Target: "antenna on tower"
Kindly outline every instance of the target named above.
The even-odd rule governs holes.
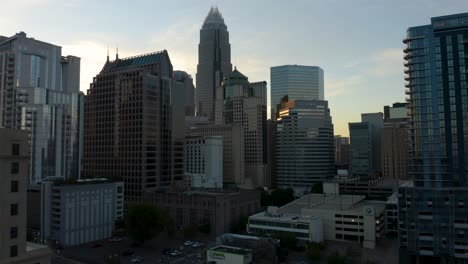
[[[107,64],[109,61],[109,46],[107,43]]]
[[[118,57],[118,42],[116,45],[116,60],[120,59]]]

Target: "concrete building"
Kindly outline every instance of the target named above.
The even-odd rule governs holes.
[[[371,157],[374,155],[372,151],[371,128],[369,124],[365,122],[359,122],[357,123],[349,123],[350,141],[350,172],[352,176],[359,177],[363,179],[368,179],[371,175]]]
[[[231,49],[229,41],[229,32],[222,16],[217,7],[212,7],[207,16],[200,31],[200,42],[198,48],[198,61],[196,79],[196,110],[197,116],[206,116],[210,121],[214,122],[215,107],[214,104],[217,97],[217,92],[221,91],[221,81],[232,71],[231,56]]]
[[[308,242],[323,242],[323,227],[322,218],[315,216],[299,216],[296,214],[289,214],[279,213],[277,207],[273,206],[269,206],[267,211],[250,216],[247,227],[247,232],[255,234],[256,233],[275,235],[289,234],[293,234],[298,240]]]
[[[253,263],[252,250],[243,248],[220,245],[214,247],[207,250],[207,263],[228,264],[238,264],[240,263],[245,264],[249,264]]]
[[[238,225],[241,219],[257,212],[260,208],[260,192],[247,190],[201,189],[182,192],[178,191],[163,191],[147,192],[145,201],[154,205],[167,211],[174,224],[175,230],[180,230],[192,226],[208,225],[210,228],[210,235],[220,235],[230,231],[233,226]]]
[[[400,122],[387,122],[386,120],[385,126],[382,130],[382,136],[381,140],[382,150],[382,158],[383,166],[382,175],[387,178],[405,179],[408,178],[409,155],[410,153],[409,144],[408,124],[406,121]]]
[[[215,121],[216,125],[240,126],[243,128],[244,140],[245,175],[247,175],[254,186],[266,186],[266,181],[267,162],[266,143],[267,139],[266,116],[266,104],[264,104],[266,97],[266,82],[259,82],[252,86],[250,84],[247,77],[245,76],[236,69],[224,78],[221,91],[217,93]]]
[[[339,168],[347,168],[349,164],[349,146],[350,142],[349,141],[349,137],[343,137],[340,135],[335,135],[334,138],[335,159],[335,165]]]
[[[340,190],[338,191],[342,194],[351,195],[361,195],[366,196],[366,199],[385,201],[387,201],[391,195],[392,195],[397,191],[399,186],[406,183],[406,181],[402,180],[386,178],[382,177],[366,180],[362,180],[357,177],[347,177],[343,179],[337,178],[330,180],[325,181],[324,184],[328,184],[329,188]],[[333,185],[336,187],[329,187]]]
[[[220,136],[223,140],[223,147],[222,145],[223,153],[222,157],[223,163],[223,185],[228,186],[238,186],[251,188],[253,185],[251,179],[246,177],[245,172],[244,130],[242,126],[220,125],[196,125],[188,127],[187,137],[201,137]]]
[[[384,126],[383,118],[383,114],[379,112],[380,113],[365,113],[361,114],[361,122],[365,122],[369,124],[371,136],[371,151],[372,155],[370,157],[371,166],[370,169],[370,174],[374,176],[381,176],[382,172],[382,148],[381,144],[382,140],[382,129]]]
[[[276,138],[275,151],[275,169],[277,184],[280,187],[290,187],[302,190],[309,190],[316,183],[321,182],[326,179],[333,177],[334,173],[333,125],[327,101],[315,100],[303,100],[287,101],[285,97],[284,102],[278,106],[278,112],[275,137]]]
[[[0,89],[0,127],[28,130],[29,139],[29,183],[37,183],[48,176],[70,178],[79,176],[81,167],[83,140],[83,120],[84,94],[79,90],[80,84],[80,58],[73,56],[62,56],[61,47],[27,37],[23,31],[10,37],[0,36]]]
[[[399,225],[398,210],[398,192],[394,192],[388,199],[385,205],[386,207],[386,230],[387,236],[399,237],[398,236]]]
[[[185,144],[185,170],[186,176],[189,176],[191,180],[190,186],[196,188],[223,188],[223,139],[219,136],[212,136],[210,137],[197,137],[187,138]]]
[[[175,181],[183,181],[184,176],[183,157],[185,137],[184,128],[184,100],[182,87],[174,85],[172,66],[166,50],[159,52],[121,59],[117,55],[114,61],[107,60],[102,70],[94,79],[87,93],[85,108],[84,165],[84,178],[118,177],[122,178],[125,184],[125,199],[129,202],[140,202],[143,191],[165,187],[169,188]]]
[[[405,119],[409,118],[408,105],[409,107],[408,103],[400,103],[396,102],[398,103],[393,103],[392,106],[384,106],[384,120],[391,119]]]
[[[184,96],[185,100],[185,116],[195,116],[195,88],[194,86],[192,77],[187,73],[183,71],[174,71],[174,78],[178,83],[180,85],[183,87]]]
[[[324,70],[317,66],[287,65],[270,67],[271,83],[271,120],[275,118],[277,111],[277,106],[284,96],[288,96],[290,101],[297,100],[324,100]]]
[[[79,179],[75,181],[46,180],[41,183],[41,202],[42,206],[41,215],[41,232],[42,240],[53,241],[64,246],[72,246],[86,243],[111,237],[115,226],[115,221],[123,219],[123,182],[114,182],[103,178],[99,179]]]
[[[399,232],[401,257],[412,256],[407,262],[420,263],[466,263],[468,258],[468,212],[464,206],[468,201],[468,155],[467,151],[468,141],[468,86],[466,68],[468,49],[468,13],[433,17],[429,25],[411,27],[406,31],[404,55],[405,76],[410,112],[410,137],[412,141],[414,154],[408,174],[413,178],[414,184],[401,187],[399,193]]]
[[[324,185],[324,194],[308,194],[286,205],[276,209],[275,214],[271,215],[264,213],[257,214],[249,217],[248,230],[251,232],[263,232],[269,234],[275,233],[278,230],[306,234],[300,237],[306,238],[309,237],[312,239],[314,233],[318,234],[323,233],[323,240],[328,240],[351,241],[356,242],[367,248],[374,248],[378,240],[384,236],[385,232],[385,202],[364,201],[365,196],[347,195],[340,195],[337,190]],[[300,222],[292,223],[295,219]],[[304,225],[301,231],[300,225]]]
[[[27,211],[26,198],[26,188],[28,184],[28,164],[29,158],[28,139],[28,135],[27,131],[0,128],[0,171],[2,172],[0,176],[0,235],[0,263],[38,264],[48,264],[52,253],[46,246],[32,243],[26,241],[26,215]]]

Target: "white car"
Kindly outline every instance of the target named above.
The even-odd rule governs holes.
[[[195,242],[190,241],[186,241],[184,244],[184,246],[189,246],[193,244]]]
[[[133,257],[131,261],[133,263],[141,263],[144,259],[142,257],[136,256],[137,257]]]

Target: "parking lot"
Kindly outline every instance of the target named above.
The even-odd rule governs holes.
[[[57,254],[69,259],[91,264],[100,264],[105,263],[105,257],[113,255],[119,257],[122,264],[133,263],[184,263],[201,264],[206,262],[206,241],[193,241],[184,245],[186,241],[173,239],[157,239],[145,242],[143,245],[137,246],[133,245],[132,241],[122,237],[122,239],[99,241],[74,247],[65,248]]]

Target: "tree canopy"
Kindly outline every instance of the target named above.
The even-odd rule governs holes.
[[[271,198],[273,205],[278,206],[282,206],[291,202],[294,201],[294,190],[291,188],[286,188],[284,189],[278,188],[274,190],[273,190],[271,194]]]
[[[149,204],[136,204],[130,206],[128,212],[126,219],[127,225],[127,231],[130,237],[135,241],[139,243],[143,243],[148,240],[156,236],[166,227],[168,222],[167,217],[165,213],[159,209]]]

